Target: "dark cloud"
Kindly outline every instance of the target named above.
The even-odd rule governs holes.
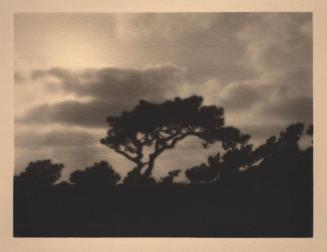
[[[76,101],[66,101],[50,105],[44,104],[33,108],[16,121],[33,124],[52,123],[57,123],[65,125],[75,125],[87,127],[106,127],[105,118],[109,115],[118,115],[121,111],[131,109],[142,99],[158,102],[175,96],[179,94],[179,84],[183,83],[185,70],[174,66],[164,66],[155,68],[150,68],[143,70],[109,68],[99,69],[90,69],[80,72],[72,72],[68,70],[59,68],[33,72],[31,78],[45,80],[49,77],[56,77],[60,81],[59,85],[62,91],[73,94],[79,97],[88,97],[92,99],[86,102]],[[289,72],[274,80],[274,83],[264,84],[253,83],[249,81],[231,83],[221,89],[217,96],[216,102],[225,107],[226,111],[242,113],[255,105],[261,108],[262,121],[268,116],[285,122],[300,121],[309,122],[312,117],[312,88],[310,84],[312,77],[307,68],[303,70],[297,69]],[[270,102],[272,94],[279,96],[277,100]],[[213,91],[206,96],[214,95]],[[218,83],[216,89],[219,89]]]
[[[312,13],[267,13],[263,14],[252,14],[253,18],[252,20],[248,20],[237,35],[238,39],[242,42],[246,49],[242,62],[252,68],[256,69],[259,73],[263,71],[272,72],[282,70],[289,70],[300,67],[310,67],[312,63],[312,36],[310,26],[312,23]],[[302,28],[306,26],[306,30]]]
[[[36,70],[32,71],[31,75],[31,79],[34,80],[43,79],[49,77],[56,77],[60,80],[63,80],[66,85],[78,84],[78,80],[77,76],[74,76],[74,74],[67,70],[62,68],[56,67],[45,70]]]
[[[254,105],[260,102],[262,102],[265,95],[264,87],[252,84],[253,83],[249,83],[235,82],[237,83],[232,83],[225,87],[222,91],[219,96],[219,102],[224,106],[225,106],[228,111],[234,111],[236,110],[241,112],[243,110],[248,110]]]
[[[137,50],[138,61],[144,64],[148,61],[173,62],[179,65],[187,66],[188,71],[186,77],[189,82],[196,84],[203,82],[211,78],[217,78],[226,83],[234,81],[247,79],[253,77],[254,71],[246,65],[237,64],[239,60],[245,52],[244,43],[235,39],[235,34],[241,30],[244,25],[245,21],[251,20],[251,16],[245,13],[201,13],[187,14],[183,13],[173,14],[162,13],[151,15],[132,15],[121,25],[121,29],[128,34],[133,33],[126,38],[133,40],[133,45]],[[145,47],[147,49],[146,54],[142,55]],[[158,44],[160,48],[158,51]]]
[[[109,115],[116,115],[125,110],[133,108],[138,102],[141,99],[152,101],[162,101],[170,96],[174,96],[183,80],[184,73],[184,69],[169,65],[165,66],[148,68],[143,70],[109,68],[99,69],[90,69],[79,72],[73,72],[59,68],[54,68],[43,71],[39,70],[33,72],[32,77],[34,80],[41,79],[47,80],[48,77],[55,77],[59,79],[61,88],[63,92],[70,93],[80,97],[88,97],[92,99],[88,102],[72,101],[66,101],[50,105],[46,104],[40,105],[31,109],[21,118],[16,119],[20,122],[36,124],[45,123],[57,123],[67,125],[75,125],[89,127],[106,127],[105,118]]]
[[[39,133],[41,132],[36,132],[32,130],[25,130],[21,131],[15,135],[15,145],[20,148],[31,148],[35,149],[47,147],[47,148],[56,147],[76,147],[80,148],[82,146],[91,146],[100,141],[91,133],[85,131],[79,130],[72,130],[66,129],[64,130],[54,130],[49,132]]]
[[[50,105],[46,104],[38,106],[33,108],[29,111],[22,117],[15,120],[20,123],[36,124],[59,124],[71,126],[75,125],[83,127],[105,127],[106,125],[105,120],[108,115],[114,115],[118,113],[124,106],[124,104],[118,104],[113,102],[100,100],[96,100],[89,102],[66,101],[55,104]],[[122,96],[121,99],[125,99]]]
[[[278,92],[279,96],[287,98],[290,97],[302,96],[303,97],[313,97],[313,88],[312,81],[313,83],[312,77],[313,79],[312,72],[312,66],[310,67],[299,67],[288,71],[280,77],[275,80],[273,84],[278,88]]]
[[[268,103],[263,106],[261,110],[261,114],[271,117],[271,121],[279,120],[285,123],[285,124],[290,123],[301,122],[308,123],[312,123],[313,119],[313,101],[312,97],[297,97],[293,98],[290,98],[287,100],[276,102],[272,104]]]
[[[153,67],[147,68],[143,70],[111,68],[93,69],[88,69],[79,72],[75,72],[60,68],[53,68],[46,70],[37,70],[32,73],[32,77],[34,80],[39,79],[45,79],[48,77],[57,77],[61,82],[63,91],[75,94],[79,96],[90,96],[99,99],[120,99],[125,96],[138,97],[148,97],[152,99],[161,98],[169,91],[169,88],[173,88],[183,80],[184,74],[184,69],[173,65],[165,65],[163,66]]]
[[[241,129],[243,133],[249,134],[256,143],[258,142],[262,143],[268,138],[271,136],[278,136],[280,132],[284,130],[286,127],[286,125],[276,124],[275,125],[272,119],[269,124],[256,124],[244,126]],[[252,139],[251,142],[253,142]]]

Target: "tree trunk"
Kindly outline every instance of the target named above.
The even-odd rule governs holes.
[[[141,171],[145,164],[141,163],[139,163],[136,167],[131,170],[124,179],[124,183],[127,184],[132,184],[139,183],[140,179],[142,176]]]
[[[146,165],[142,163],[139,164],[131,170],[135,173],[137,173],[141,174],[141,172],[142,168]]]
[[[150,154],[149,159],[148,165],[143,175],[146,178],[150,177],[152,173],[153,167],[154,169],[154,164],[157,157],[166,149],[168,148],[166,147],[167,148],[162,148],[158,150],[157,149],[154,153]]]
[[[154,164],[156,156],[151,156],[149,161],[148,166],[143,175],[146,178],[150,177],[152,173],[153,167],[154,169]]]

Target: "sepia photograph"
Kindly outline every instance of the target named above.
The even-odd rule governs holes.
[[[241,237],[245,238],[260,237],[313,237],[313,45],[313,12],[157,12],[65,13],[27,12],[14,14],[14,156],[13,193],[13,237],[20,237]]]

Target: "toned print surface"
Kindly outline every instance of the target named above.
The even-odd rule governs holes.
[[[15,15],[15,167],[14,190],[14,236],[19,237],[313,237],[313,166],[312,21],[312,13],[275,13],[149,13],[127,14],[123,13],[71,14],[22,13]]]

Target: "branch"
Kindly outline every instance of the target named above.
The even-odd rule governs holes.
[[[174,145],[178,144],[176,143],[180,141],[186,137],[190,135],[191,134],[186,133],[184,134],[183,134],[173,139],[171,143],[168,145],[167,144],[167,148],[172,148],[176,146]]]
[[[164,150],[174,148],[177,143],[186,137],[192,135],[199,137],[201,137],[199,133],[193,132],[188,132],[182,133],[182,129],[180,129],[175,133],[171,135],[171,136],[164,139],[157,139],[155,143],[155,148],[154,152],[149,155],[149,158],[148,167],[144,173],[144,176],[150,176],[152,171],[155,159],[161,154]],[[163,140],[166,140],[168,141],[172,140],[170,144],[169,144]]]
[[[195,132],[193,128],[192,131],[194,132],[187,132],[183,133],[183,129],[179,129],[179,130],[170,136],[165,138],[161,138],[156,141],[155,146],[155,152],[160,152],[159,154],[165,149],[172,148],[181,140],[188,136],[195,136],[199,138],[201,138],[201,132]],[[170,141],[172,140],[171,144],[167,142]],[[153,154],[155,154],[154,152]]]
[[[129,155],[129,154],[123,151],[118,148],[113,149],[118,153],[122,154],[124,156],[131,161],[136,162],[134,163],[138,163],[138,159]]]

